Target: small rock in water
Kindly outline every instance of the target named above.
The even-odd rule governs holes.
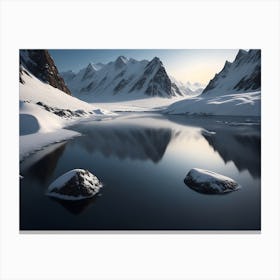
[[[81,169],[74,169],[64,174],[56,179],[48,188],[47,195],[60,199],[67,200],[80,200],[90,198],[97,194],[102,185],[96,176],[91,173],[87,170]]]
[[[239,189],[241,187],[240,186],[237,182],[230,178],[220,174],[211,171],[195,168],[194,168],[189,171],[184,180],[185,184],[192,189],[198,192],[208,194],[222,194],[234,191]]]

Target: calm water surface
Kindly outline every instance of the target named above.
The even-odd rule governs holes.
[[[20,182],[20,229],[25,230],[166,230],[259,230],[261,226],[260,179],[260,123],[258,119],[250,118],[235,118],[168,116],[144,113],[126,113],[113,120],[91,121],[84,122],[70,128],[83,134],[66,142],[51,145],[24,160],[20,165],[21,173],[24,177]],[[92,199],[76,202],[71,202],[56,200],[45,195],[47,188],[51,182],[64,173],[75,168],[87,169],[98,177],[104,185],[99,194]],[[190,169],[195,167],[211,170],[233,178],[242,186],[241,190],[224,195],[209,195],[199,193],[187,187],[183,180]]]

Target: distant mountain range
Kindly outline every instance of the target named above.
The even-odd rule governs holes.
[[[222,95],[235,93],[239,93],[250,92],[260,90],[261,86],[261,50],[252,50],[246,51],[240,49],[233,63],[226,61],[224,66],[222,70],[213,77],[203,91],[202,95],[212,96],[217,95]]]
[[[154,57],[151,61],[146,60],[138,61],[132,58],[129,59],[123,56],[119,56],[115,61],[104,64],[100,63],[96,64],[89,63],[86,67],[82,69],[77,73],[70,71],[61,73],[67,85],[71,90],[75,96],[86,101],[93,101],[99,98],[116,99],[132,99],[142,97],[147,97],[154,96],[171,98],[177,96],[184,96],[190,94],[197,94],[202,92],[201,85],[197,84],[191,85],[190,86],[184,85],[168,75],[164,66],[160,59],[158,57]],[[195,89],[190,89],[192,85]]]
[[[175,79],[174,77],[170,76],[171,81],[176,84],[176,85],[179,89],[182,92],[186,95],[197,95],[201,94],[205,87],[205,85],[197,82],[193,83],[192,83],[189,81],[185,83],[182,82]]]

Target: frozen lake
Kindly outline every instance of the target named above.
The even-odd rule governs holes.
[[[165,116],[155,113],[123,113],[117,118],[111,120],[83,122],[70,128],[83,134],[66,142],[54,144],[34,154],[23,161],[20,166],[20,174],[25,177],[20,182],[20,229],[25,230],[261,230],[261,220],[260,119],[254,118]],[[64,173],[75,168],[87,169],[101,180],[104,186],[98,195],[89,200],[74,202],[56,200],[45,195],[47,188],[51,182]],[[189,170],[195,167],[211,170],[234,179],[242,186],[240,190],[223,195],[204,194],[196,192],[185,185],[184,179]]]

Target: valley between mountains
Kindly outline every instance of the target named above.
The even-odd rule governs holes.
[[[47,50],[20,50],[19,82],[20,140],[20,160],[52,143],[58,142],[81,135],[67,127],[90,119],[100,121],[119,117],[123,112],[153,112],[168,115],[203,116],[230,116],[259,117],[261,100],[261,50],[239,50],[233,62],[226,61],[223,68],[205,85],[198,82],[192,83],[184,83],[169,75],[159,56],[149,60],[138,60],[120,55],[116,60],[106,63],[95,63],[89,62],[87,66],[75,72],[71,70],[59,73],[55,62]]]

